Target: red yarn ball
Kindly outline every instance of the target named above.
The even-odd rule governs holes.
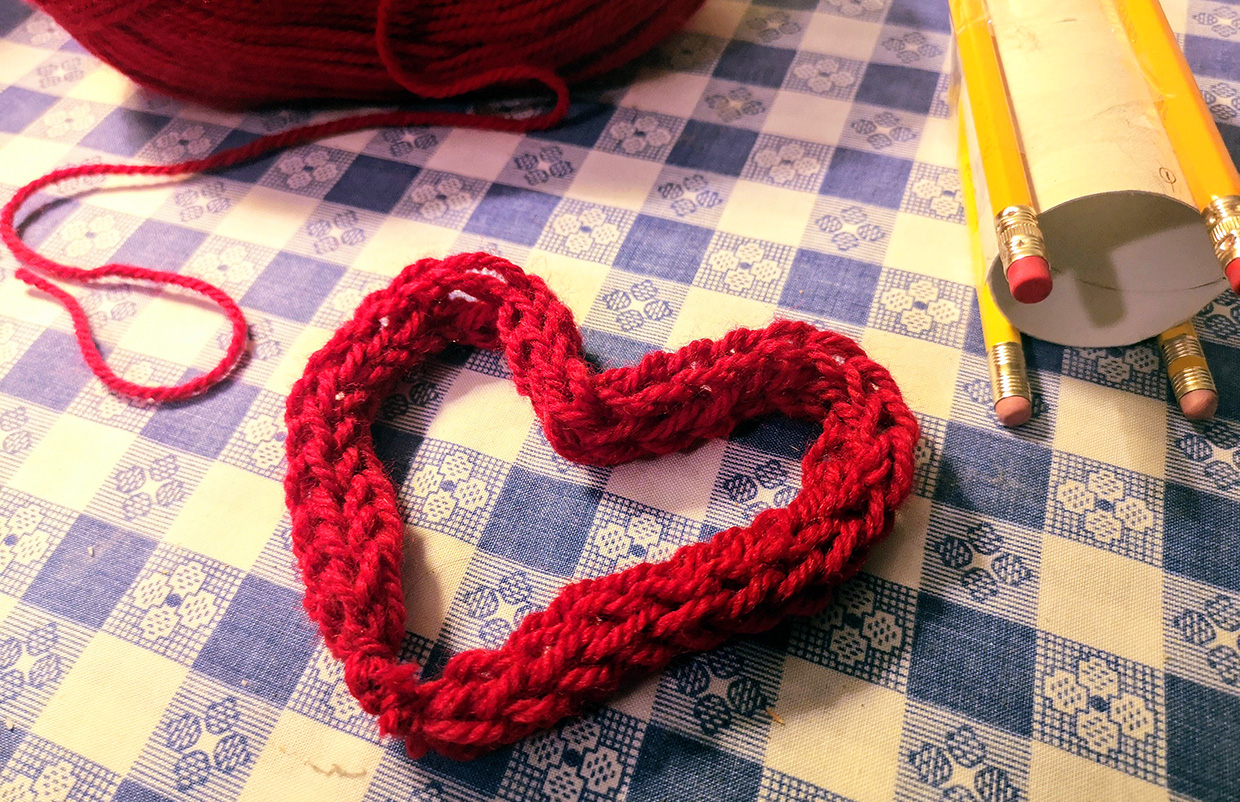
[[[391,100],[409,92],[424,98],[445,98],[487,87],[536,81],[563,95],[565,83],[591,78],[634,59],[684,23],[705,0],[424,0],[415,3],[396,0],[36,0],[37,4],[91,52],[143,86],[181,99],[229,108],[312,99]]]

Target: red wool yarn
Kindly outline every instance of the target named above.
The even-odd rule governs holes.
[[[37,252],[23,241],[16,222],[19,211],[43,189],[78,177],[115,175],[174,176],[196,173],[246,162],[267,153],[343,133],[371,128],[416,125],[466,126],[483,129],[516,132],[551,126],[567,109],[568,97],[564,95],[554,111],[537,118],[520,119],[452,112],[396,111],[362,114],[306,126],[262,137],[249,143],[196,160],[160,165],[88,164],[63,168],[42,176],[19,189],[0,210],[0,238],[22,265],[14,273],[16,278],[48,294],[64,306],[70,314],[76,339],[87,365],[106,387],[120,395],[155,403],[181,401],[203,393],[227,377],[243,357],[248,328],[242,311],[224,291],[195,277],[119,263],[86,269],[58,262]],[[202,295],[220,307],[230,324],[231,338],[224,357],[210,371],[180,385],[162,386],[139,385],[121,378],[108,365],[94,341],[87,314],[75,297],[50,281],[49,277],[80,284],[125,280],[171,285]]]
[[[717,341],[700,340],[671,353],[654,351],[636,365],[596,373],[583,357],[581,336],[571,314],[542,281],[495,255],[476,253],[410,264],[389,286],[368,296],[348,323],[311,359],[287,401],[287,502],[292,516],[294,548],[306,587],[305,605],[333,655],[344,662],[347,685],[384,734],[401,737],[414,758],[430,750],[458,759],[468,759],[549,727],[684,654],[715,648],[734,634],[763,632],[788,615],[811,615],[826,606],[833,589],[858,571],[869,549],[891,531],[895,509],[911,492],[918,425],[889,374],[848,338],[798,322],[778,321],[762,330],[735,329]],[[407,616],[401,584],[402,546],[406,533],[394,487],[373,448],[370,428],[382,400],[400,377],[452,342],[504,351],[517,391],[530,398],[553,448],[571,461],[607,466],[682,450],[702,440],[725,436],[744,420],[771,413],[822,423],[823,432],[803,457],[803,488],[786,508],[765,510],[751,523],[679,549],[669,560],[567,585],[545,611],[528,614],[501,649],[467,651],[450,658],[440,678],[420,681],[418,665],[398,661]]]
[[[567,98],[566,82],[582,81],[621,66],[644,52],[681,25],[702,5],[701,0],[392,0],[34,0],[88,50],[140,84],[164,94],[227,109],[318,98],[387,102],[407,93],[423,98],[446,98],[488,87],[534,82],[545,85],[562,100]]]

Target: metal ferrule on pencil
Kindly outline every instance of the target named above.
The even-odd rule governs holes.
[[[1048,255],[1036,212],[1028,205],[1012,205],[1001,210],[996,216],[995,222],[999,245],[999,254],[1005,275],[1013,262],[1029,256],[1038,256],[1046,260]]]
[[[1190,392],[1197,390],[1216,391],[1216,386],[1207,364],[1201,344],[1193,328],[1189,325],[1183,325],[1172,329],[1157,338],[1177,402]]]
[[[1202,211],[1213,245],[1215,254],[1221,265],[1226,266],[1236,259],[1240,257],[1240,195],[1226,195],[1214,198]]]
[[[988,365],[990,374],[992,393],[992,402],[996,404],[1002,399],[1017,396],[1033,401],[1021,343],[1008,341],[994,344],[988,351]]]

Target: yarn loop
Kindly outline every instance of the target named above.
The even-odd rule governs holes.
[[[848,338],[795,321],[778,321],[761,330],[737,329],[716,340],[698,340],[674,352],[651,352],[638,365],[596,372],[584,358],[580,333],[570,312],[539,279],[496,256],[479,253],[419,261],[363,301],[356,313],[311,360],[287,399],[287,494],[294,548],[306,587],[305,605],[332,654],[344,661],[346,683],[365,711],[378,717],[382,733],[402,737],[413,757],[432,750],[454,758],[471,758],[552,725],[683,654],[714,648],[734,634],[763,632],[788,615],[809,615],[824,608],[834,588],[857,572],[870,548],[892,530],[895,510],[911,491],[918,426],[889,374]],[[786,508],[762,511],[749,526],[732,528],[678,550],[669,560],[567,585],[544,611],[529,614],[499,650],[469,650],[450,659],[439,678],[421,679],[418,665],[398,660],[406,625],[401,573],[405,528],[394,487],[374,450],[370,427],[382,400],[400,377],[453,342],[503,351],[518,391],[530,399],[552,448],[574,462],[606,466],[679,451],[706,439],[726,436],[742,421],[773,413],[820,423],[824,431],[803,456],[803,488]]]

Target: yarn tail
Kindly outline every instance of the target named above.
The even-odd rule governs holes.
[[[248,331],[243,311],[229,295],[211,283],[187,275],[115,262],[87,270],[45,257],[25,243],[15,221],[19,212],[40,190],[73,178],[108,175],[181,176],[244,163],[268,153],[339,134],[373,128],[416,125],[455,126],[511,132],[538,130],[554,126],[564,118],[569,108],[569,91],[564,81],[548,70],[516,70],[488,77],[490,84],[535,81],[544,84],[555,96],[554,106],[543,114],[523,119],[458,112],[392,111],[362,114],[286,130],[203,158],[163,165],[87,164],[58,169],[24,185],[0,210],[0,237],[21,265],[14,277],[51,296],[69,312],[78,346],[88,367],[111,391],[123,396],[156,403],[183,400],[203,393],[223,380],[237,367],[245,351]],[[109,366],[92,335],[89,318],[78,299],[57,285],[52,279],[79,284],[91,284],[114,279],[168,285],[199,294],[219,307],[231,327],[230,341],[223,357],[210,371],[179,385],[142,385],[123,379]]]

